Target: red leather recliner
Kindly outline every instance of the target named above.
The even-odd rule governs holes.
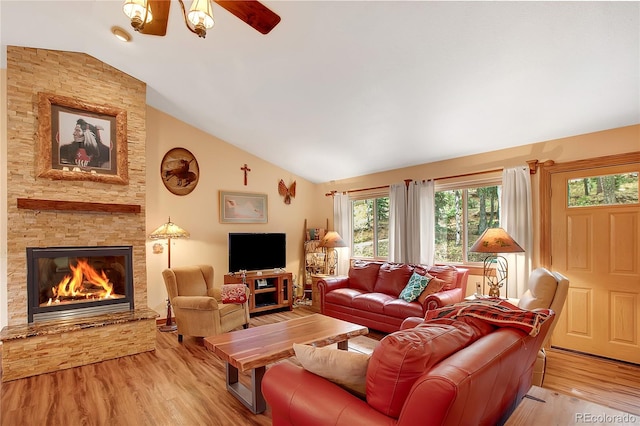
[[[343,425],[348,426],[369,425],[495,425],[505,421],[531,387],[532,371],[538,352],[553,320],[554,314],[551,310],[550,315],[540,323],[540,332],[534,337],[521,330],[509,327],[482,326],[469,321],[451,321],[460,332],[440,323],[427,339],[417,343],[415,329],[402,330],[387,337],[398,335],[388,346],[382,343],[374,350],[367,372],[367,399],[362,400],[332,382],[287,362],[279,363],[268,368],[262,382],[263,393],[271,409],[273,425]],[[408,371],[418,372],[414,380],[406,381],[406,374],[391,375],[388,368],[396,364]],[[413,355],[401,351],[408,345],[414,345]],[[387,403],[390,394],[401,396]],[[427,354],[428,359],[420,359],[421,352]],[[469,331],[469,323],[474,330]]]

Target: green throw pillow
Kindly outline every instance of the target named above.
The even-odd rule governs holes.
[[[407,284],[398,297],[408,302],[411,302],[417,299],[418,297],[427,286],[429,282],[429,278],[414,272],[409,280]]]

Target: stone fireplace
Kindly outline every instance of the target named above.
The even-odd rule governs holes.
[[[156,321],[157,313],[145,306],[134,307],[136,290],[133,246],[75,246],[71,247],[26,247],[26,283],[28,323],[4,327],[0,332],[0,340],[2,344],[2,378],[3,382],[80,366],[148,351],[155,350]],[[70,352],[77,353],[83,356],[68,356]]]
[[[126,311],[134,308],[132,246],[100,246],[96,247],[27,247],[27,280],[28,322],[32,323],[50,320],[75,318],[100,314]]]
[[[7,139],[6,162],[12,167],[4,171],[6,179],[7,246],[6,299],[0,300],[6,310],[6,325],[0,332],[2,347],[2,382],[154,350],[155,346],[157,313],[147,306],[146,250],[146,84],[87,54],[13,46],[6,46],[6,119]],[[37,160],[42,144],[39,135],[38,93],[48,93],[126,111],[127,182],[118,183],[50,178],[38,176]],[[124,297],[92,302],[91,306],[119,305],[123,311],[98,313],[79,310],[78,316],[48,319],[49,312],[59,314],[70,309],[55,308],[41,313],[40,299],[34,303],[28,289],[33,272],[28,265],[27,248],[80,247],[131,247],[130,260],[110,268],[101,268],[110,282],[116,281],[116,270],[122,266],[130,272],[124,280]],[[77,263],[62,261],[67,257],[85,257],[86,253],[56,257],[48,272],[66,275]],[[86,301],[75,301],[67,295],[60,295],[58,303],[85,307]],[[92,266],[110,262],[106,255],[100,254]],[[103,285],[92,283],[83,291],[91,293]],[[36,292],[53,296],[53,290],[49,287]],[[59,134],[60,140],[70,140],[73,134]],[[68,353],[81,353],[82,356],[68,357]]]

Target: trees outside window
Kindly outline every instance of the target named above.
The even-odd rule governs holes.
[[[482,262],[485,256],[479,253],[470,253],[469,249],[486,228],[500,227],[499,184],[500,179],[494,179],[477,186],[458,188],[449,186],[435,192],[435,262],[440,263],[453,263]],[[389,196],[378,196],[352,200],[352,256],[356,258],[381,259],[388,259],[389,249]]]
[[[389,251],[389,197],[378,197],[356,200],[352,200],[352,227],[353,231],[352,238],[352,256],[359,258],[372,258],[387,259]]]
[[[486,228],[500,227],[499,196],[499,185],[444,190],[435,192],[435,261],[439,263],[452,263],[481,262],[484,257],[482,253],[470,253],[469,249]]]
[[[634,204],[639,202],[638,181],[638,172],[631,173],[590,177],[579,179],[573,179],[568,181],[568,207],[583,207],[603,205],[630,204]]]

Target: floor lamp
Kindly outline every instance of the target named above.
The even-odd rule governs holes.
[[[169,217],[168,222],[162,225],[152,232],[149,236],[150,239],[166,239],[168,246],[168,268],[171,268],[171,240],[174,239],[190,238],[190,233],[171,222],[170,217]],[[164,332],[175,331],[177,328],[176,324],[172,322],[172,316],[170,299],[167,297],[167,312],[166,325],[159,327],[159,330]]]
[[[508,297],[507,289],[508,267],[508,263],[505,257],[498,255],[498,253],[509,253],[524,252],[524,250],[503,228],[487,228],[473,245],[469,252],[485,253],[489,253],[483,263],[483,273],[484,277],[483,286],[483,293],[486,284],[488,283],[490,297],[500,297],[500,288],[505,286],[505,297]]]
[[[338,253],[334,248],[341,247],[347,247],[347,245],[340,235],[334,231],[328,231],[325,235],[321,240],[318,246],[323,248],[325,252],[325,274],[332,275],[337,270],[338,260]],[[334,256],[330,259],[329,254],[331,249],[334,253]]]

